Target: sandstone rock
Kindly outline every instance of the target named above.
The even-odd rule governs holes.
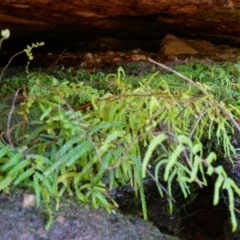
[[[161,43],[160,53],[162,53],[166,55],[171,55],[188,54],[195,54],[199,53],[187,44],[187,43],[171,34],[167,34]]]
[[[39,0],[5,0],[0,2],[0,29],[10,28],[11,32],[11,39],[18,42],[20,38],[37,38],[40,42],[44,38],[56,39],[56,43],[62,42],[70,36],[80,38],[89,34],[97,37],[119,35],[126,37],[131,36],[150,37],[157,37],[161,38],[165,35],[167,31],[176,32],[174,31],[182,32],[186,35],[200,35],[203,37],[207,35],[222,35],[239,40],[240,29],[239,26],[240,4],[239,0],[164,0],[160,1],[152,0],[111,0],[107,1],[101,0],[77,0],[61,1]],[[102,43],[101,47],[105,48],[108,44]]]

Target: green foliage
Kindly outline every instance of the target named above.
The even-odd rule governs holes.
[[[58,79],[52,75],[32,73],[28,75],[28,80],[23,95],[25,99],[18,109],[18,114],[26,121],[27,129],[23,131],[18,131],[13,139],[12,134],[7,127],[3,131],[12,144],[0,142],[0,190],[8,191],[11,185],[26,185],[35,190],[38,206],[43,200],[50,216],[47,227],[51,226],[52,216],[49,201],[54,198],[57,209],[62,195],[76,196],[81,202],[89,202],[94,208],[103,207],[109,212],[118,205],[108,195],[108,191],[118,186],[130,185],[140,195],[144,219],[147,219],[147,210],[144,189],[144,179],[149,173],[148,168],[149,164],[154,166],[154,176],[161,196],[166,192],[159,183],[163,172],[163,180],[167,182],[167,191],[169,196],[170,212],[173,208],[173,185],[177,182],[185,198],[191,194],[191,184],[197,183],[200,188],[207,185],[206,175],[216,175],[214,195],[214,205],[218,204],[221,190],[226,189],[229,199],[229,208],[234,231],[237,225],[234,209],[234,194],[240,195],[240,190],[232,179],[228,177],[224,169],[219,165],[217,156],[231,159],[235,152],[230,139],[236,130],[229,116],[235,118],[239,118],[239,112],[238,89],[240,85],[236,79],[229,79],[238,75],[239,71],[237,67],[230,73],[221,72],[214,85],[213,81],[214,77],[209,79],[209,70],[195,79],[205,90],[209,90],[209,95],[200,94],[197,88],[190,85],[177,78],[183,85],[179,88],[172,89],[173,74],[161,75],[157,73],[152,76],[134,79],[132,85],[120,67],[117,74],[110,74],[100,81],[112,86],[104,90],[82,81],[80,71],[74,77],[67,79]],[[213,102],[213,96],[220,100],[221,108]],[[92,78],[91,82],[99,81],[99,77]],[[211,70],[214,76],[216,73],[213,66]],[[33,123],[37,123],[33,127],[27,128]],[[229,115],[222,112],[223,107]],[[225,87],[224,95],[220,92]],[[12,122],[12,127],[19,122]],[[20,124],[16,128],[24,128]],[[206,143],[209,148],[203,148]],[[35,116],[30,116],[33,111]],[[8,116],[13,117],[9,112]]]

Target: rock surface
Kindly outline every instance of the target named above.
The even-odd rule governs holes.
[[[150,38],[157,37],[162,38],[168,33],[196,36],[222,36],[239,41],[240,31],[239,23],[240,9],[240,0],[174,0],[170,1],[166,0],[159,1],[151,0],[111,0],[107,1],[99,0],[80,0],[62,1],[40,0],[6,0],[0,2],[0,29],[8,28],[12,30],[12,35],[19,39],[24,37],[51,38],[58,42],[70,37],[82,37],[92,35],[96,36],[103,35],[120,35],[127,38],[133,36],[140,38]]]
[[[60,206],[60,210],[54,214],[54,221],[52,226],[49,231],[45,230],[46,223],[48,218],[46,212],[42,207],[38,208],[33,207],[23,208],[22,205],[22,195],[16,194],[9,196],[2,194],[0,196],[0,216],[1,222],[0,226],[1,240],[51,240],[103,240],[127,240],[132,239],[136,240],[140,239],[159,240],[177,240],[177,238],[161,234],[152,224],[137,217],[130,217],[124,216],[118,213],[114,214],[109,214],[102,210],[93,210],[85,205],[75,203],[72,201],[63,201]]]
[[[163,40],[162,39],[160,53],[162,53],[166,55],[171,55],[188,54],[195,54],[199,53],[187,44],[187,43],[171,34],[167,34]]]

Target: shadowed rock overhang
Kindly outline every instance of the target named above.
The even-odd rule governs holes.
[[[93,36],[107,36],[146,38],[161,38],[168,33],[173,33],[180,36],[215,37],[221,37],[230,39],[238,43],[240,36],[240,0],[163,0],[159,1],[155,0],[83,0],[72,0],[66,1],[54,0],[6,0],[0,2],[0,29],[9,28],[11,31],[11,39],[35,38],[40,41],[46,38],[51,38],[60,40]]]

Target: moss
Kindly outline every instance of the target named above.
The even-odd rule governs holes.
[[[235,9],[231,10],[218,12],[200,12],[195,14],[194,16],[199,19],[210,20],[214,21],[215,22],[226,20],[230,21],[239,22],[240,20],[240,9]]]

